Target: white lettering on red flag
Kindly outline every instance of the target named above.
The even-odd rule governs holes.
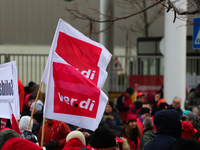
[[[111,54],[106,50],[104,46],[91,40],[62,20],[60,19],[58,24],[45,70],[43,75],[42,82],[47,84],[46,98],[44,110],[44,117],[61,121],[92,130],[95,130],[98,126],[104,112],[106,104],[108,100],[107,96],[99,89],[103,86],[107,76],[107,72],[105,70],[111,58]]]

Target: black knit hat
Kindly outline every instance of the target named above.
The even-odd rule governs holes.
[[[160,103],[159,108],[158,106],[158,111],[165,109],[169,109],[168,108],[169,105],[166,103]]]
[[[134,92],[134,90],[133,89],[129,87],[129,88],[126,89],[126,93],[130,94],[131,96]]]
[[[110,101],[106,104],[109,105],[112,107],[113,110],[113,103],[114,102]]]
[[[145,107],[143,107],[140,113],[140,115],[142,115],[146,113],[147,113],[151,114],[151,110],[149,108]]]
[[[96,148],[106,148],[111,147],[119,145],[118,144],[116,140],[116,136],[113,134],[111,130],[104,126],[100,126],[100,127],[96,129],[91,138],[90,143],[91,147]]]
[[[33,117],[38,123],[41,123],[43,120],[43,113],[39,112],[38,112],[34,114]]]
[[[32,132],[25,130],[24,131],[22,134],[22,136],[28,140],[34,142],[32,143],[37,143],[38,142],[36,138],[35,137],[35,136]]]

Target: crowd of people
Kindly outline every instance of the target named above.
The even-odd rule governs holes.
[[[24,88],[24,95],[23,106],[20,113],[21,117],[19,121],[20,134],[11,129],[10,121],[1,117],[0,145],[0,149],[5,150],[14,149],[47,150],[162,150],[173,150],[200,149],[200,126],[199,121],[200,95],[200,86],[189,94],[185,102],[185,106],[186,110],[183,112],[180,107],[181,103],[181,99],[178,97],[174,97],[172,104],[168,104],[164,98],[163,87],[156,93],[150,93],[146,95],[144,93],[137,91],[136,100],[133,104],[131,96],[134,92],[133,88],[128,88],[116,99],[116,103],[109,101],[106,106],[104,114],[98,128],[94,131],[75,126],[57,120],[47,119],[43,125],[43,110],[45,94],[40,91],[37,102],[35,102],[39,87],[40,86],[31,81],[28,86]],[[44,125],[44,136],[42,140],[42,129]],[[31,121],[31,113],[33,113],[33,117]],[[35,109],[33,110],[34,105],[35,105]]]

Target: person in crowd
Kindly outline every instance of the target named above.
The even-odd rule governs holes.
[[[86,141],[84,136],[82,132],[78,131],[73,131],[69,133],[66,138],[66,143],[63,149],[61,150],[78,150],[85,147],[86,145]]]
[[[43,150],[43,148],[42,148],[36,144],[26,139],[17,137],[14,137],[6,141],[4,145],[2,146],[1,150]]]
[[[131,114],[129,114],[126,118],[126,123],[122,131],[123,135],[123,137],[127,139],[130,146],[130,149],[133,150],[138,150],[140,149],[140,145],[141,133],[139,126],[137,124],[137,119],[135,115]]]
[[[125,92],[117,98],[117,109],[118,109],[121,120],[124,122],[126,121],[126,116],[127,116],[129,112],[129,108],[131,107],[132,103],[131,95],[133,94],[134,90],[131,88],[127,88]]]
[[[143,124],[142,124],[144,119],[150,117],[151,117],[151,112],[152,112],[149,108],[143,107],[138,118],[137,117],[137,122],[139,129],[140,127],[141,135],[143,132]]]
[[[3,128],[5,129],[1,130],[0,135],[0,149],[2,150],[2,146],[6,143],[6,141],[14,137],[18,137],[23,138],[22,136],[13,130],[8,128]]]
[[[120,117],[118,113],[114,111],[113,110],[113,102],[109,101],[106,106],[105,110],[104,115],[106,118],[106,122],[110,127],[112,129],[119,130],[120,126],[124,125],[123,124],[123,122],[122,122]]]
[[[153,131],[153,122],[151,118],[145,118],[143,122],[143,134],[142,138],[140,142],[141,150],[144,150],[145,147],[148,142],[153,139],[156,135],[156,131]]]
[[[182,133],[181,137],[184,138],[188,138],[193,139],[196,131],[195,131],[194,127],[191,123],[186,121],[182,121],[181,123],[182,127],[183,131],[182,129]]]
[[[200,84],[198,84],[197,88],[195,88],[197,89],[187,95],[185,102],[185,109],[187,110],[191,110],[192,112],[192,108],[196,107],[197,105],[200,109]]]
[[[148,93],[147,96],[147,102],[148,102],[152,105],[153,105],[155,98],[155,94],[153,93]]]
[[[37,136],[38,136],[39,131],[41,126],[42,126],[43,122],[43,113],[42,112],[38,112],[34,114],[33,115],[33,124],[32,133]]]
[[[183,112],[180,107],[181,105],[181,99],[179,97],[175,97],[173,100],[171,105],[169,105],[168,109],[175,109],[178,113],[180,119],[182,119],[182,114]]]
[[[71,131],[67,124],[63,122],[49,119],[48,118],[46,124],[45,122],[44,138],[43,143],[47,150],[62,150],[66,142],[66,137]],[[38,136],[38,140],[41,145],[42,126],[41,125],[41,127]]]
[[[32,81],[31,80],[28,84],[28,86],[24,87],[25,95],[25,97],[28,93],[29,95],[33,89],[33,85],[36,84]]]
[[[43,104],[41,100],[37,100],[34,112],[34,114],[38,112],[42,112],[43,108]],[[36,102],[33,102],[30,107],[30,112],[32,113],[35,103]]]
[[[164,97],[164,85],[162,85],[159,91],[155,93],[159,95],[160,99],[163,99]]]
[[[115,135],[114,134],[110,129],[105,126],[101,126],[97,128],[94,132],[91,137],[90,143],[87,147],[87,149],[92,149],[96,148],[94,149],[105,150],[118,150],[119,146],[118,148],[118,142]]]
[[[29,117],[31,115],[30,108],[31,104],[35,101],[35,97],[31,94],[29,94],[25,96],[23,107],[23,111],[21,113],[22,116],[28,115]]]
[[[146,145],[144,150],[174,150],[173,148],[173,144],[176,139],[176,138],[181,137],[182,128],[180,119],[176,110],[172,109],[168,110],[162,110],[154,114],[154,123],[157,129],[156,136],[155,138],[148,142],[148,144]]]
[[[39,85],[38,84],[34,84],[33,86],[33,90],[31,91],[31,95],[32,93],[36,98],[38,93],[39,87]],[[45,94],[40,91],[38,97],[38,99],[40,99],[44,105],[45,95]]]
[[[168,109],[169,105],[166,103],[160,103],[157,110],[159,111]]]
[[[200,108],[196,107],[194,107],[193,109],[192,107],[192,112],[197,114],[199,118],[200,114],[199,108],[200,110]]]
[[[29,116],[22,116],[19,123],[19,128],[22,134],[22,136],[28,140],[29,140],[39,145],[38,141],[37,136],[32,133],[33,121],[32,119],[31,122],[30,121],[31,117]],[[28,129],[29,121],[30,123],[30,126],[28,131]]]
[[[174,142],[174,149],[172,150],[199,150],[200,144],[198,141],[192,139],[186,138],[177,138]]]
[[[141,111],[143,103],[145,102],[145,96],[142,92],[138,92],[136,96],[136,100],[137,99],[134,103],[133,106],[132,104],[129,110],[129,114],[130,113],[136,114],[137,118],[139,116],[137,114]]]
[[[193,138],[193,139],[198,140],[200,137],[200,131],[197,126],[198,122],[199,122],[199,118],[198,118],[197,114],[196,114],[192,112],[188,112],[185,116],[185,121],[186,121],[192,124],[196,130],[195,134]]]
[[[189,112],[192,112],[189,110],[185,110],[182,114],[182,121],[185,121],[186,117],[185,119],[185,115]]]

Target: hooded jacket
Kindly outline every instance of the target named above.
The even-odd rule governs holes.
[[[173,145],[173,144],[176,139],[176,138],[181,137],[181,131],[182,129],[180,119],[176,110],[163,110],[158,112],[157,112],[154,117],[154,123],[157,129],[156,135],[157,136],[153,139],[146,145],[145,150],[166,150],[174,150]]]
[[[123,122],[127,121],[126,120],[126,116],[128,115],[129,111],[129,107],[132,103],[132,99],[129,97],[128,99],[125,95],[125,91],[122,95],[117,98],[117,109],[118,107],[120,117]]]

